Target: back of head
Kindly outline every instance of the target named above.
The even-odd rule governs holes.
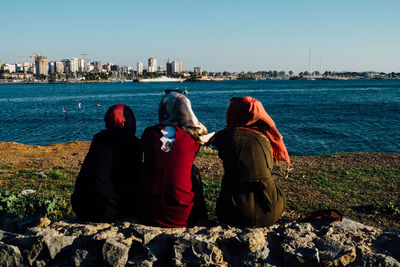
[[[123,104],[118,104],[110,107],[106,113],[104,119],[106,127],[108,130],[119,129],[125,129],[134,133],[136,132],[136,120],[133,111],[127,106]]]
[[[249,96],[244,97],[236,97],[231,99],[226,115],[227,128],[238,128],[251,130],[263,134],[269,141],[273,150],[273,154],[275,161],[285,161],[290,164],[290,158],[282,137],[276,127],[275,123],[265,110],[261,102],[254,98]]]
[[[158,115],[160,124],[165,125],[171,125],[182,126],[195,129],[200,127],[199,122],[192,110],[190,100],[186,96],[181,93],[174,91],[170,91],[163,96],[161,101],[159,105],[159,110]]]

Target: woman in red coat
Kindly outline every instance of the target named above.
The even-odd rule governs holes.
[[[142,143],[144,154],[144,162],[143,173],[136,203],[138,216],[149,224],[167,227],[186,227],[200,217],[205,217],[206,213],[201,181],[199,175],[195,175],[197,168],[192,164],[199,149],[199,136],[207,133],[205,128],[197,119],[192,110],[189,99],[179,92],[173,91],[164,95],[159,106],[159,124],[151,127],[146,128],[142,136]]]

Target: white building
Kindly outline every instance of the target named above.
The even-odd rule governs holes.
[[[23,72],[25,73],[32,72],[33,74],[32,67],[32,63],[30,62],[24,62],[23,65]]]
[[[194,67],[194,73],[198,74],[202,74],[202,70],[201,67]]]
[[[179,73],[183,72],[183,62],[181,61],[173,61],[172,64],[172,72],[175,73]]]
[[[78,72],[79,70],[79,59],[77,58],[73,58],[69,59],[67,63],[68,63],[68,71],[71,72]]]
[[[64,73],[65,71],[65,66],[64,62],[60,61],[58,61],[54,63],[56,64],[55,65],[56,73]]]
[[[2,65],[2,69],[5,73],[5,71],[9,71],[9,73],[13,73],[16,72],[16,65],[14,64],[4,64]]]
[[[143,72],[143,62],[137,62],[137,74],[142,74]]]
[[[149,58],[148,61],[148,72],[153,73],[151,72],[156,72],[157,70],[157,59],[155,58]]]

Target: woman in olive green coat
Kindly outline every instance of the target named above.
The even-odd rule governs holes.
[[[284,193],[278,188],[273,179],[271,173],[275,161],[284,161],[290,164],[290,159],[282,138],[275,126],[275,124],[265,111],[261,103],[253,97],[244,97],[240,98],[232,98],[227,113],[227,127],[215,135],[213,143],[219,150],[218,155],[222,159],[225,173],[222,182],[221,191],[217,203],[217,216],[220,220],[232,225],[246,227],[263,227],[273,225],[281,216],[286,206],[286,199]]]

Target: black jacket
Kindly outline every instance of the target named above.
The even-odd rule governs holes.
[[[98,133],[94,136],[88,153],[84,161],[76,181],[75,190],[71,199],[73,209],[79,219],[87,221],[106,222],[126,217],[128,213],[129,207],[133,205],[133,197],[132,193],[135,188],[141,171],[142,161],[142,151],[139,139],[133,133],[123,129],[115,129],[111,130],[104,130]]]

